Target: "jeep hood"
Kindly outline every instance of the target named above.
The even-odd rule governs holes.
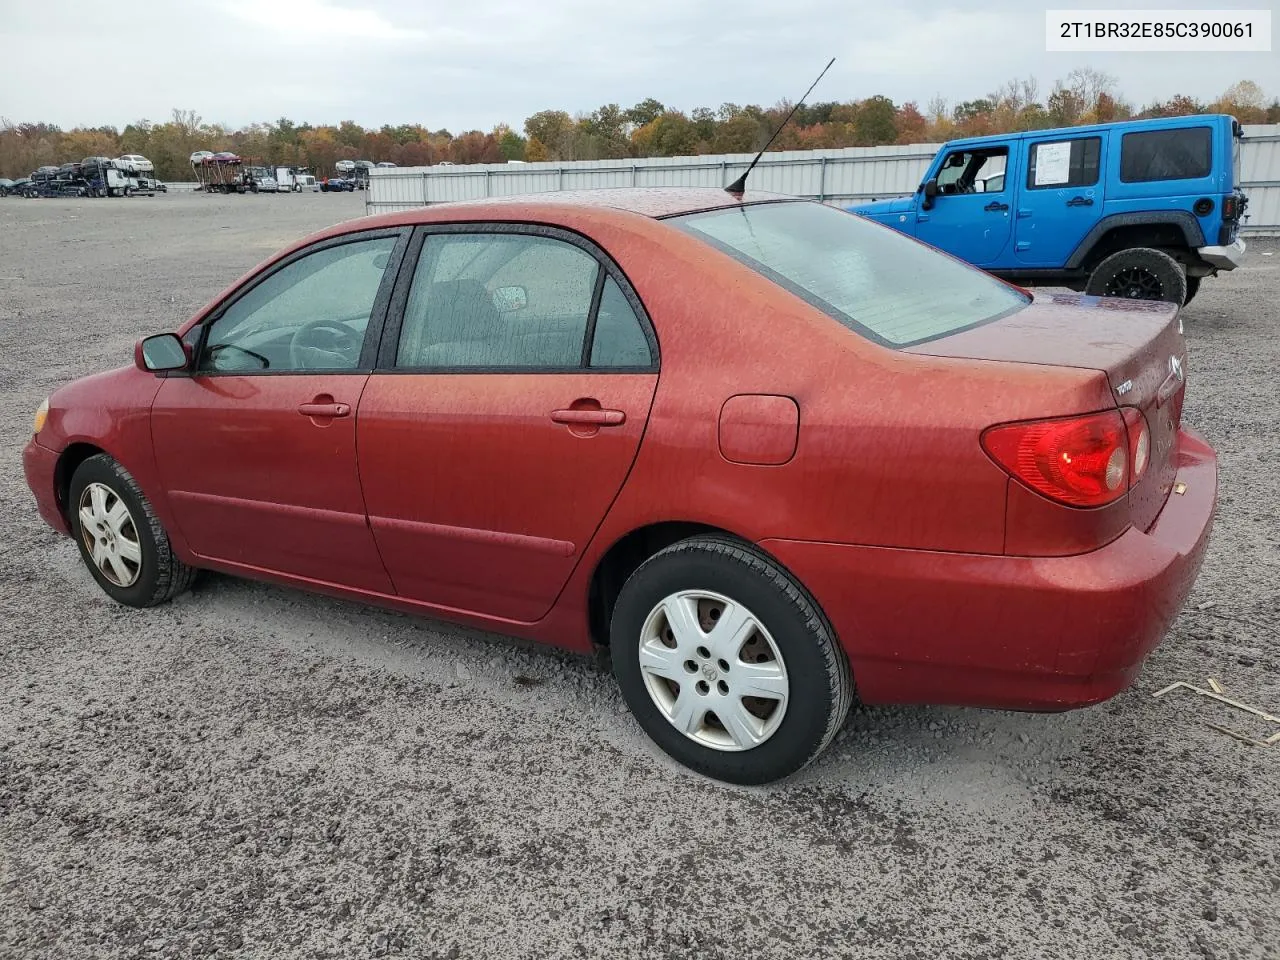
[[[864,216],[882,218],[889,215],[908,212],[912,207],[914,195],[907,196],[873,201],[848,207],[848,211]]]

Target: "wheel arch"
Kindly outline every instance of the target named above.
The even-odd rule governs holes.
[[[60,453],[55,465],[54,476],[55,493],[60,511],[70,521],[70,492],[71,480],[79,466],[86,460],[95,455],[106,453],[102,448],[88,442],[78,441],[68,444]]]
[[[672,544],[692,537],[712,535],[732,538],[755,548],[751,540],[725,528],[697,521],[664,521],[649,524],[632,530],[619,538],[604,552],[596,563],[589,582],[588,599],[588,632],[592,642],[599,646],[608,646],[612,611],[623,585],[633,572],[648,559]]]
[[[1182,251],[1184,256],[1204,245],[1204,236],[1199,222],[1190,212],[1173,210],[1118,214],[1105,217],[1094,226],[1075,249],[1065,265],[1069,269],[1091,269],[1111,254],[1130,247],[1151,247],[1169,252]]]
[[[588,597],[588,636],[596,647],[608,647],[610,640],[610,628],[613,609],[621,589],[629,577],[648,559],[677,542],[695,537],[717,537],[734,541],[765,559],[787,575],[803,593],[823,618],[832,636],[836,636],[834,627],[809,588],[777,558],[751,538],[721,526],[697,521],[662,521],[639,527],[618,538],[601,556],[595,565],[589,582]]]

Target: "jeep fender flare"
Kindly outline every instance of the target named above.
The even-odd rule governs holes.
[[[1158,224],[1172,224],[1180,227],[1188,248],[1195,250],[1206,245],[1200,223],[1189,211],[1169,211],[1150,211],[1115,214],[1102,218],[1086,235],[1075,249],[1064,266],[1069,269],[1075,269],[1081,266],[1097,242],[1109,231],[1119,227],[1138,226]]]

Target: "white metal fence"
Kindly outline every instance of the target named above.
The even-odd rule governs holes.
[[[433,203],[551,191],[634,186],[725,186],[746,168],[753,154],[641,159],[389,168],[373,169],[365,203],[368,214],[407,210]],[[915,190],[940,144],[915,145],[767,153],[751,176],[751,188],[843,204],[908,194]],[[1280,125],[1245,126],[1240,184],[1250,198],[1246,233],[1280,236]]]

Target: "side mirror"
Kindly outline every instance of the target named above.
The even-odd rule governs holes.
[[[493,292],[492,299],[495,307],[499,312],[506,313],[517,311],[527,307],[527,290],[521,286],[505,286],[496,288]]]
[[[176,334],[166,333],[143,338],[135,346],[135,365],[141,370],[148,372],[160,372],[185,369],[188,365],[189,359],[184,344]]]
[[[939,189],[936,177],[926,182],[923,186],[924,200],[922,205],[924,209],[929,209],[933,206],[934,200],[939,195]]]

